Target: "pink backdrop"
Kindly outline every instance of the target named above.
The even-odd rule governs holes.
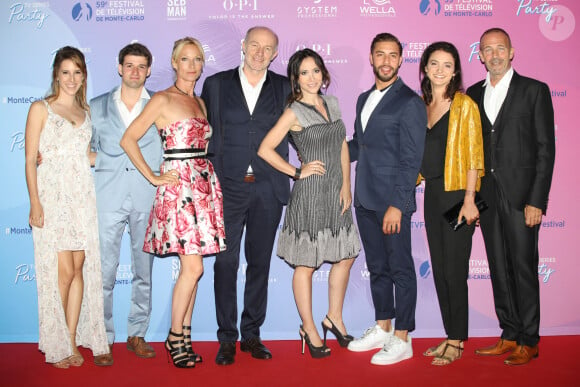
[[[45,95],[50,78],[50,67],[55,50],[64,45],[75,45],[86,53],[89,72],[89,98],[98,95],[117,85],[116,56],[122,46],[136,40],[148,45],[155,57],[148,88],[155,90],[166,88],[172,83],[173,72],[169,60],[173,41],[186,35],[197,37],[204,45],[207,61],[204,73],[197,86],[198,94],[205,76],[239,65],[241,56],[240,44],[246,30],[253,25],[268,25],[280,36],[280,54],[270,68],[284,74],[288,58],[298,49],[309,47],[322,54],[332,77],[329,93],[338,96],[349,135],[352,131],[356,99],[360,93],[372,86],[373,78],[368,59],[370,42],[377,32],[392,32],[404,43],[404,61],[400,73],[406,83],[418,91],[418,62],[424,48],[431,42],[445,40],[454,43],[460,51],[466,87],[485,77],[485,70],[477,57],[479,35],[487,28],[498,26],[509,31],[515,49],[514,68],[521,74],[542,80],[551,87],[556,117],[556,164],[549,209],[540,234],[541,334],[580,334],[580,300],[576,276],[580,269],[577,258],[578,206],[574,198],[579,185],[574,169],[580,137],[574,112],[578,107],[580,43],[575,23],[580,7],[576,0],[284,0],[230,0],[22,1],[9,0],[0,5],[0,37],[4,54],[0,66],[0,113],[2,129],[0,160],[2,181],[5,185],[0,203],[0,224],[5,231],[0,236],[0,309],[10,312],[11,319],[0,319],[0,341],[37,341],[36,291],[32,241],[27,223],[28,199],[24,177],[23,132],[29,103]],[[420,186],[416,191],[419,209],[413,218],[413,251],[418,277],[417,336],[442,336],[443,332],[431,273],[423,219],[423,192]],[[298,319],[291,292],[291,270],[273,255],[270,283],[268,316],[262,331],[262,338],[296,338]],[[484,248],[478,230],[475,237],[470,274],[470,336],[492,336],[498,333]],[[352,334],[358,335],[373,322],[373,312],[365,261],[362,253],[353,268],[345,306],[345,320]],[[148,340],[161,341],[168,329],[171,287],[178,270],[178,261],[170,259],[155,261],[153,314]],[[215,311],[213,303],[213,258],[207,258],[194,316],[194,335],[196,340],[215,340]],[[128,246],[125,239],[115,292],[115,315],[118,337],[124,337],[130,292],[130,265]],[[315,317],[322,320],[327,306],[326,297],[328,266],[324,266],[314,275]],[[238,282],[242,290],[245,264],[243,257]]]

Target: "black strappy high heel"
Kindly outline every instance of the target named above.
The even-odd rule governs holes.
[[[309,351],[312,358],[322,358],[330,356],[331,353],[329,348],[325,345],[318,347],[314,346],[311,342],[309,337],[301,324],[299,332],[301,338],[302,346],[302,354],[304,354],[305,348],[305,343],[308,347]]]
[[[196,363],[201,363],[204,361],[203,360],[202,356],[194,352],[192,347],[191,340],[191,326],[187,326],[185,325],[184,324],[183,329],[185,348],[188,354],[195,362]],[[189,331],[189,334],[185,334],[187,333],[184,331]]]
[[[174,340],[170,340],[168,336],[173,336],[177,338],[182,338],[184,337],[183,333],[179,334],[174,333],[170,330],[167,338],[165,342],[165,349],[167,350],[168,362],[170,357],[175,367],[180,368],[195,368],[195,360],[190,357],[185,347],[185,343],[183,339]]]
[[[350,342],[354,339],[353,336],[347,334],[343,335],[330,318],[326,314],[325,318],[330,322],[331,326],[329,327],[325,325],[323,320],[321,323],[323,331],[324,341],[324,345],[326,345],[327,330],[330,330],[335,336],[338,342],[341,347],[347,347]]]

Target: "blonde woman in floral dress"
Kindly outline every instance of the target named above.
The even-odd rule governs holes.
[[[222,190],[211,163],[206,157],[208,140],[211,136],[211,128],[206,119],[205,105],[201,99],[194,94],[194,87],[203,69],[204,61],[203,48],[195,38],[186,37],[175,42],[172,57],[172,65],[176,73],[176,81],[171,87],[154,95],[141,113],[128,128],[121,141],[121,145],[137,168],[153,184],[158,188],[145,237],[144,250],[157,255],[178,254],[180,261],[180,272],[173,291],[171,326],[165,346],[175,366],[181,368],[192,368],[202,359],[191,347],[191,322],[198,282],[203,272],[202,256],[214,254],[225,249],[225,234],[223,218]],[[139,149],[137,141],[153,123],[158,127],[164,150],[164,157],[159,176],[155,175],[146,163]]]

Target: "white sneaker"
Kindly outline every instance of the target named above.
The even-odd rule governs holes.
[[[380,365],[388,365],[397,363],[404,360],[412,358],[413,354],[411,337],[409,335],[406,342],[400,339],[399,337],[392,335],[389,340],[380,351],[374,354],[371,360],[371,364]]]
[[[361,352],[368,351],[374,349],[382,348],[387,343],[389,339],[394,333],[394,329],[391,325],[391,331],[386,331],[382,329],[379,325],[375,325],[364,332],[362,337],[358,339],[351,341],[348,345],[348,350],[355,352]]]

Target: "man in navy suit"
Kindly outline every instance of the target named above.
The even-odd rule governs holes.
[[[491,28],[481,35],[479,56],[488,71],[486,78],[467,89],[467,94],[478,103],[481,114],[486,175],[482,178],[481,195],[490,208],[479,216],[489,265],[496,313],[502,332],[500,339],[492,346],[475,350],[478,355],[499,355],[510,352],[504,363],[510,365],[525,364],[538,355],[540,312],[540,302],[538,272],[538,238],[542,216],[546,212],[555,159],[554,114],[549,87],[544,83],[519,75],[511,66],[514,52],[509,35],[501,28]]]
[[[128,331],[127,348],[138,356],[144,358],[155,357],[155,350],[143,340],[149,325],[151,310],[151,288],[153,255],[143,252],[143,244],[149,216],[156,190],[133,165],[119,143],[127,127],[139,115],[150,98],[150,93],[144,87],[145,82],[151,71],[152,55],[145,45],[134,43],[122,48],[118,57],[118,72],[121,78],[121,85],[90,101],[93,130],[91,146],[97,153],[95,165],[95,178],[102,266],[105,322],[109,344],[112,345],[115,339],[113,315],[113,293],[119,261],[120,247],[126,224],[129,226],[131,245],[131,257],[132,285],[131,306],[128,317]],[[153,170],[158,170],[161,163],[162,151],[160,138],[154,125],[148,131],[138,142],[145,159]],[[113,364],[112,352],[98,357],[100,362]]]
[[[411,215],[416,210],[415,187],[423,153],[427,121],[425,103],[397,76],[402,60],[402,45],[396,37],[388,33],[380,33],[373,39],[369,59],[375,75],[375,83],[372,88],[359,96],[356,107],[355,134],[349,145],[350,160],[357,161],[356,172],[354,205],[370,278],[371,293],[375,311],[376,325],[366,330],[362,337],[349,343],[348,349],[357,352],[381,348],[371,359],[371,363],[381,365],[393,364],[412,357],[411,337],[407,333],[415,329],[415,314],[417,287],[414,263],[411,253]],[[390,323],[394,317],[396,326]]]
[[[278,36],[268,27],[253,27],[248,30],[242,45],[244,60],[239,67],[213,75],[205,80],[202,92],[213,134],[209,144],[208,152],[222,186],[227,250],[217,255],[214,266],[214,284],[218,329],[217,334],[220,345],[215,362],[220,365],[233,364],[236,351],[235,344],[239,335],[237,325],[237,280],[241,239],[245,228],[245,244],[244,248],[247,265],[245,274],[244,309],[241,316],[241,350],[259,359],[269,359],[273,356],[260,340],[260,328],[265,320],[270,264],[273,246],[283,207],[289,199],[289,178],[273,168],[257,155],[258,148],[268,131],[273,127],[284,110],[286,99],[290,92],[288,79],[267,69],[278,53]],[[285,139],[276,149],[284,159],[288,160],[288,144]]]

